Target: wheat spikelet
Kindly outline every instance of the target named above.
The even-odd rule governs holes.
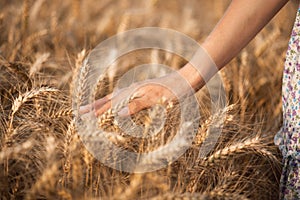
[[[20,94],[19,95],[14,101],[12,105],[10,117],[10,121],[9,121],[7,130],[8,134],[5,136],[7,137],[12,133],[13,127],[13,122],[15,113],[21,108],[21,106],[31,99],[36,97],[40,95],[46,95],[52,93],[57,93],[58,91],[58,90],[53,88],[47,87],[40,87],[42,88],[33,89],[27,92]]]
[[[41,69],[43,63],[47,61],[50,55],[50,53],[43,53],[45,54],[37,55],[37,59],[36,60],[31,67],[29,72],[29,76],[33,76],[36,73]]]
[[[232,84],[230,78],[228,77],[226,69],[223,68],[223,69],[219,71],[222,81],[224,87],[227,92],[230,92],[232,89]]]
[[[98,124],[99,128],[108,128],[113,126],[114,128],[118,129],[117,125],[115,123],[114,118],[115,114],[114,116],[112,109],[109,109],[100,116],[98,118]]]
[[[200,128],[199,128],[194,141],[194,144],[197,146],[201,145],[209,135],[210,132],[209,127],[216,124],[216,122],[218,123],[222,123],[224,124],[232,122],[232,116],[230,113],[234,110],[235,110],[236,105],[234,104],[227,106],[223,109],[218,111],[218,112],[206,119],[204,123],[202,123]],[[219,121],[221,122],[218,122]]]
[[[67,117],[71,117],[72,115],[72,109],[70,108],[64,108],[66,109],[62,109],[54,113],[50,114],[50,117],[53,118],[58,118]]]
[[[280,162],[278,158],[273,154],[275,153],[273,153],[269,150],[268,150],[265,148],[254,148],[254,151],[269,159],[273,162],[279,164]]]
[[[36,113],[38,116],[42,114],[42,109],[40,103],[38,99],[34,99],[34,106],[36,109]]]
[[[58,90],[53,88],[47,87],[40,87],[42,88],[33,89],[25,93],[19,94],[19,95],[14,101],[11,108],[12,112],[11,113],[11,117],[13,117],[15,113],[19,110],[21,106],[29,100],[39,95],[46,95],[48,93],[57,93],[58,91]]]
[[[84,48],[82,51],[78,53],[75,61],[75,67],[72,72],[72,78],[70,90],[71,92],[75,91],[75,88],[73,87],[77,87],[78,76],[80,76],[81,68],[84,61],[84,57],[86,56],[86,51]],[[73,92],[72,95],[74,95]]]
[[[210,156],[205,158],[204,161],[206,166],[217,162],[223,159],[225,159],[229,157],[230,156],[242,153],[246,151],[246,149],[257,146],[259,143],[260,145],[260,141],[259,137],[256,137],[245,140],[244,142],[236,143],[238,144],[233,144],[229,146],[217,151]]]
[[[24,39],[24,45],[23,43],[24,48],[22,49],[22,53],[25,54],[25,52],[31,51],[29,50],[32,48],[32,44],[39,40],[41,38],[47,35],[48,34],[48,30],[46,29],[42,29],[44,30],[41,30],[37,32],[30,35]],[[14,50],[16,51],[19,49],[17,48]]]
[[[86,85],[87,81],[87,79],[90,67],[88,63],[86,62],[85,61],[80,69],[79,74],[75,83],[73,86],[74,87],[76,87],[76,93],[72,95],[76,95],[74,100],[77,105],[76,104],[77,108],[75,109],[79,110],[79,106],[81,106],[83,102],[83,99],[85,94],[85,90],[86,90],[88,86]]]

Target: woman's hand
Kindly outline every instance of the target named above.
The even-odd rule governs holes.
[[[96,101],[94,105],[96,117],[102,114],[116,104],[120,103],[126,99],[130,99],[129,103],[118,112],[118,116],[126,116],[134,114],[142,110],[150,107],[158,103],[163,100],[170,101],[176,99],[175,95],[167,88],[154,80],[148,83],[142,82],[133,85],[118,92],[116,95],[112,93]],[[84,114],[91,110],[91,105],[87,105],[80,108],[80,113]]]
[[[120,110],[118,112],[118,116],[126,116],[134,114],[142,110],[150,107],[158,103],[167,102],[173,101],[193,91],[193,90],[187,81],[181,76],[176,72],[170,74],[163,77],[157,78],[135,83],[128,87],[120,90],[114,93],[112,93],[98,100],[92,105],[88,105],[80,107],[80,113],[83,114],[90,112],[92,110],[92,106],[94,106],[96,116],[101,115],[109,109],[119,104],[123,104],[124,100],[126,105]]]

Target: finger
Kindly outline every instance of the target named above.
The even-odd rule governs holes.
[[[134,89],[133,87],[128,87],[130,88],[124,88],[109,95],[107,97],[106,101],[103,102],[105,103],[99,102],[99,105],[101,106],[95,106],[95,107],[96,113],[95,111],[96,116],[102,115],[105,112],[113,106],[111,105],[117,105],[125,99],[128,99],[128,96],[131,95],[131,94]],[[143,91],[136,91],[136,92],[132,94],[132,98],[139,98],[143,96]],[[121,112],[127,112],[125,111],[127,110],[123,111]]]
[[[106,103],[98,104],[102,106],[97,106],[95,110],[96,110],[95,115],[97,116],[101,115],[105,112],[113,106],[111,105],[116,105],[124,99],[126,99],[128,95],[128,89],[126,90],[122,90],[122,91],[115,94],[111,93],[108,97],[107,101],[104,102]]]
[[[120,117],[124,117],[132,115],[137,113],[142,110],[150,107],[149,101],[145,101],[145,99],[143,98],[139,98],[130,102],[129,105],[128,105],[120,110],[118,113],[118,114]]]
[[[79,109],[79,113],[81,114],[84,114],[90,112],[94,106],[95,110],[99,109],[99,108],[109,101],[112,95],[113,94],[108,94],[110,95],[107,95],[104,97],[98,100],[96,100],[94,104],[90,104],[83,106],[82,105]]]
[[[113,93],[109,94],[104,97],[100,99],[95,101],[94,106],[95,110],[99,109],[100,108],[109,101],[111,100],[112,94]]]
[[[111,100],[108,101],[98,109],[95,110],[95,114],[96,116],[100,116],[101,115],[109,109],[111,108]]]

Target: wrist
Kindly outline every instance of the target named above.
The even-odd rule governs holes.
[[[191,60],[182,68],[179,70],[179,74],[185,78],[195,91],[199,90],[200,89],[217,73],[219,69],[215,63],[204,47],[201,46],[195,53]]]
[[[189,85],[196,91],[197,91],[203,87],[205,83],[205,82],[196,68],[189,62],[177,72],[189,83]]]

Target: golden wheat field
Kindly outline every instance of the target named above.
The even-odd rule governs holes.
[[[0,195],[1,199],[201,199],[205,200],[226,199],[278,199],[281,168],[281,158],[279,150],[273,143],[274,134],[278,131],[281,125],[281,82],[284,59],[289,37],[297,7],[297,1],[290,1],[250,44],[225,68],[220,72],[226,92],[227,100],[225,109],[218,111],[226,114],[221,135],[214,149],[203,160],[197,157],[200,146],[208,135],[208,127],[218,116],[209,112],[205,88],[197,92],[196,96],[200,103],[199,109],[202,114],[196,136],[188,150],[174,162],[159,170],[145,173],[128,173],[109,168],[93,157],[86,149],[77,133],[77,129],[72,111],[72,97],[74,89],[74,81],[82,65],[82,61],[97,44],[118,33],[135,28],[153,26],[173,29],[181,32],[201,43],[213,28],[224,12],[230,1],[226,0],[150,0],[146,1],[132,0],[117,1],[111,0],[67,0],[63,1],[29,0],[0,0]],[[114,142],[134,152],[142,153],[165,144],[168,139],[173,137],[178,119],[177,105],[169,107],[165,124],[160,134],[149,141],[141,141],[135,138],[123,136],[109,113],[100,116],[99,126],[113,132],[117,138]],[[177,56],[161,51],[146,50],[132,53],[121,58],[118,63],[128,69],[137,64],[155,61],[177,69],[183,66],[185,61]],[[118,73],[104,78],[97,93],[101,97],[111,92],[117,80]],[[136,123],[143,124],[147,122],[147,114],[141,112],[133,116]]]

